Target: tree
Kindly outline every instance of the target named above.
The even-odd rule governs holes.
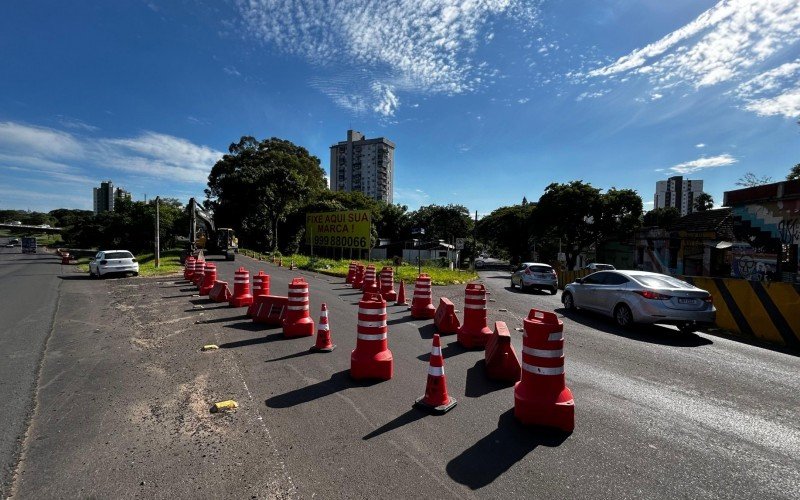
[[[523,261],[531,257],[532,249],[534,241],[532,216],[535,209],[534,205],[526,203],[525,204],[502,207],[496,209],[486,216],[479,220],[475,228],[476,236],[484,243],[488,244],[492,252],[502,257],[508,257],[514,263]]]
[[[667,228],[670,226],[681,217],[680,211],[674,207],[666,207],[662,208],[656,208],[644,214],[643,221],[643,225],[647,227],[654,227]]]
[[[560,240],[569,270],[573,268],[579,254],[586,250],[597,241],[599,224],[596,223],[601,220],[602,198],[599,189],[581,181],[573,181],[567,184],[551,183],[545,190],[537,205],[534,218],[538,233],[556,240]]]
[[[791,168],[789,173],[786,178],[786,180],[796,180],[800,179],[800,163],[799,163],[795,165],[795,166]]]
[[[694,210],[698,212],[706,211],[712,209],[714,205],[714,200],[712,196],[708,193],[702,192],[694,201]]]
[[[277,251],[279,245],[279,223],[310,197],[326,188],[326,183],[319,159],[309,154],[307,150],[288,141],[276,138],[259,141],[250,136],[243,136],[238,142],[230,145],[229,152],[215,164],[210,173],[206,193],[210,206],[214,211],[217,225],[234,228],[250,245],[267,247]]]
[[[410,228],[421,228],[425,230],[425,240],[430,241],[443,240],[451,244],[456,238],[468,236],[472,232],[473,222],[467,208],[461,205],[450,204],[445,206],[435,205],[423,206],[409,214]]]
[[[601,196],[601,210],[598,240],[615,236],[627,235],[640,227],[643,210],[642,200],[635,190],[629,189],[618,189],[613,187]]]
[[[755,174],[751,172],[746,172],[734,185],[745,187],[753,187],[763,185],[772,182],[772,177],[764,175],[760,177]]]

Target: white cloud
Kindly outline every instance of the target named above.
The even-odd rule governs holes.
[[[694,146],[697,148],[705,148],[706,146],[707,145],[703,143],[699,143]]]
[[[91,166],[107,169],[115,169],[135,172],[146,177],[187,181],[201,183],[206,181],[210,169],[223,153],[208,147],[195,144],[183,138],[148,131],[131,138],[109,138],[85,139],[63,131],[11,122],[0,123],[0,166],[8,170],[25,170],[69,182],[86,182],[84,167]]]
[[[764,72],[741,84],[734,91],[745,103],[744,108],[761,116],[780,115],[790,118],[800,117],[800,84],[797,83],[800,78],[800,58]]]
[[[737,159],[728,154],[723,154],[712,157],[702,157],[692,161],[681,163],[673,166],[668,170],[681,174],[688,174],[696,172],[703,169],[711,168],[730,165],[736,163]]]
[[[73,129],[89,132],[97,131],[99,128],[95,126],[86,123],[81,120],[67,117],[63,116],[59,116],[59,122],[62,126]]]
[[[231,66],[227,66],[223,68],[223,70],[227,75],[239,77],[241,76],[241,74],[235,67]]]
[[[521,98],[517,100],[518,103],[523,104],[527,103],[531,99],[527,98]]]
[[[60,158],[78,158],[84,153],[84,149],[80,142],[68,133],[48,128],[27,125],[11,122],[0,122],[0,153],[21,155],[45,159]]]
[[[751,77],[764,67],[769,67],[785,48],[800,41],[800,3],[796,0],[722,0],[688,24],[650,44],[632,51],[614,62],[587,72],[588,77],[601,78],[607,81],[623,76],[639,75],[649,80],[655,92],[686,83],[698,89],[725,83],[735,83]],[[745,108],[761,114],[782,114],[788,116],[797,111],[797,86],[786,89],[788,74],[796,72],[799,63],[795,61],[770,70],[740,87],[736,94],[746,99]],[[746,97],[753,87],[769,89],[774,95],[753,99]]]
[[[652,93],[650,97],[651,101],[659,100],[659,99],[663,98],[663,94],[657,93]]]
[[[485,67],[473,59],[472,53],[479,41],[492,38],[486,32],[493,17],[504,15],[530,23],[536,16],[539,2],[527,2],[523,0],[427,0],[421,3],[415,0],[401,0],[376,4],[368,0],[343,0],[334,4],[327,0],[237,0],[238,9],[246,29],[251,35],[283,52],[301,57],[320,67],[330,70],[342,63],[362,74],[354,78],[350,74],[343,77],[351,83],[361,83],[359,89],[342,85],[340,74],[316,80],[311,84],[324,92],[339,105],[354,112],[369,110],[387,116],[393,114],[399,102],[397,91],[455,94],[469,92],[480,86]],[[375,85],[390,91],[373,92]],[[351,97],[358,94],[367,96],[362,99]]]

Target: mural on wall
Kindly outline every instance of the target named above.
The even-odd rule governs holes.
[[[740,278],[752,281],[763,281],[767,280],[773,276],[777,269],[776,262],[777,258],[777,254],[753,254],[751,255],[734,255],[732,265],[732,277]]]
[[[768,234],[774,239],[784,244],[800,244],[800,200],[773,202],[761,204],[753,204],[733,207],[733,215],[751,227]]]

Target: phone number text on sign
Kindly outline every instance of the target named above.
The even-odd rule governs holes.
[[[306,244],[318,246],[364,249],[370,248],[371,217],[370,211],[348,211],[307,214],[306,227]]]

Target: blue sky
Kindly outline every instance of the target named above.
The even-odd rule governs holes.
[[[746,171],[780,180],[800,158],[800,6],[796,0],[608,0],[532,1],[501,0],[295,1],[281,0],[219,1],[88,1],[3,2],[0,12],[0,208],[47,210],[60,207],[91,208],[91,188],[106,178],[131,191],[136,199],[156,196],[201,196],[209,170],[228,145],[243,135],[286,138],[309,149],[328,171],[328,146],[345,138],[348,127],[396,142],[395,202],[409,205],[459,203],[481,213],[528,198],[536,201],[549,183],[581,179],[601,188],[635,188],[651,208],[656,180],[680,173],[702,180],[717,202]]]

